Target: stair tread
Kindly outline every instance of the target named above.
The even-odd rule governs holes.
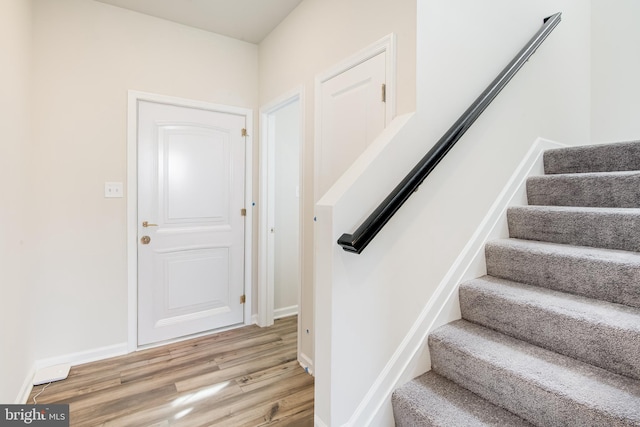
[[[629,265],[640,268],[640,253],[636,252],[623,250],[572,245],[541,241],[512,238],[505,238],[503,239],[496,239],[487,243],[487,247],[499,246],[507,248],[535,253],[551,255],[556,255],[564,257],[580,259],[588,259],[594,261],[599,261],[616,264]]]
[[[544,169],[546,174],[591,172],[602,171],[633,170],[640,169],[640,141],[624,142],[570,147],[548,150],[544,154]]]
[[[520,206],[508,208],[507,213],[510,237],[531,240],[547,241],[556,243],[597,247],[635,251],[640,251],[640,208],[585,207],[548,206]]]
[[[493,276],[528,284],[581,295],[640,308],[640,253],[636,252],[583,246],[577,246],[555,243],[511,238],[494,240],[487,243],[485,248],[487,273]]]
[[[524,205],[526,206],[515,206],[508,208],[515,210],[526,210],[546,212],[571,213],[582,213],[596,215],[609,215],[632,216],[640,216],[640,208],[629,208],[607,207],[594,207],[572,206]]]
[[[540,175],[535,175],[528,178],[529,179],[572,179],[597,178],[605,178],[609,177],[613,178],[618,177],[623,177],[634,176],[640,174],[640,170],[634,169],[635,170],[613,171],[607,171],[585,172],[567,173],[563,173]]]
[[[514,337],[577,359],[640,380],[640,309],[627,306],[492,277],[485,276],[462,283],[460,290],[460,299],[463,318]]]
[[[632,331],[640,334],[640,309],[623,305],[547,289],[489,276],[484,276],[480,278],[470,280],[462,284],[460,288],[475,288],[502,298],[517,301],[527,305],[539,307],[545,310],[555,312],[566,316],[626,330]]]
[[[461,387],[432,371],[431,370],[401,387],[394,392],[392,400],[396,418],[403,421],[396,424],[398,427],[431,426],[440,426],[444,427],[453,426],[493,426],[497,427],[508,426],[518,427],[532,426],[529,422],[499,407],[492,404],[471,392]]]
[[[640,171],[618,171],[610,172],[560,174],[529,177],[526,184],[527,190],[528,205],[581,206],[635,208],[640,207],[640,192],[637,191],[640,186]]]
[[[585,411],[583,417],[601,417],[630,425],[640,425],[640,381],[617,374],[536,346],[464,320],[459,320],[439,328],[429,335],[429,344],[431,349],[446,347],[448,367],[432,349],[432,370],[456,382],[465,384],[466,388],[486,398],[497,398],[506,409],[517,409],[517,414],[528,420],[543,417],[559,417],[561,413],[538,413],[546,405],[539,400],[556,399],[564,405],[575,410],[571,413],[562,415],[571,418]],[[459,365],[454,361],[453,353],[459,355],[465,364]],[[556,402],[549,402],[552,408],[561,404]],[[518,400],[518,396],[523,397],[529,400]],[[529,407],[520,408],[525,402]],[[554,421],[553,426],[562,424]]]

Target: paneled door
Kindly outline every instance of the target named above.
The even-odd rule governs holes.
[[[245,116],[208,110],[146,101],[139,101],[138,107],[138,345],[155,343],[197,333],[243,323],[244,282],[245,184]]]
[[[320,198],[353,163],[375,138],[382,132],[386,124],[386,53],[382,52],[322,83],[321,88],[321,127],[317,197]]]

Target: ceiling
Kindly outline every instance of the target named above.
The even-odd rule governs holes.
[[[296,7],[300,4],[303,0],[96,0],[98,1],[197,28],[256,44],[260,43]]]

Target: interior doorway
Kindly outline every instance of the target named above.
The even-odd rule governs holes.
[[[269,326],[273,324],[274,319],[298,314],[301,283],[302,257],[301,233],[302,191],[303,118],[302,109],[302,92],[300,90],[287,95],[263,108],[261,112],[261,138],[260,235],[258,314],[258,325]]]

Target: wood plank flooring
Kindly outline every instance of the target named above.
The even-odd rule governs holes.
[[[68,379],[52,383],[37,397],[37,404],[66,403],[70,405],[70,425],[79,427],[100,426],[106,427],[221,426],[313,426],[314,402],[314,379],[301,368],[296,359],[297,316],[276,320],[274,327],[260,328],[254,325],[83,365],[72,367]],[[28,402],[32,405],[34,396],[43,389],[42,385],[34,387]]]

